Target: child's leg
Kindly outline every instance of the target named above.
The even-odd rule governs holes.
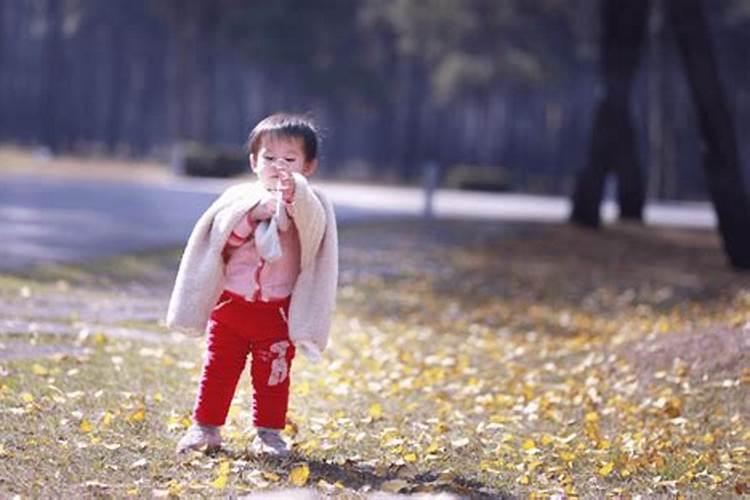
[[[289,338],[286,320],[288,312],[288,302],[274,307],[259,307],[255,310],[257,330],[253,332],[251,373],[254,390],[253,399],[253,417],[255,426],[268,429],[283,429],[286,424],[286,416],[288,405],[291,365],[296,351]]]
[[[245,366],[250,347],[249,341],[241,336],[222,319],[222,311],[215,311],[212,315],[211,325],[208,333],[207,350],[193,419],[199,424],[215,426],[220,426],[224,424],[240,376]]]

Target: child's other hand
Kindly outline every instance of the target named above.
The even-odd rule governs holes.
[[[279,189],[281,193],[283,202],[290,203],[293,201],[296,186],[294,178],[292,174],[287,170],[279,170]]]
[[[252,210],[250,214],[250,219],[257,221],[270,219],[274,215],[276,208],[276,202],[273,198],[269,198],[268,200],[258,203]]]

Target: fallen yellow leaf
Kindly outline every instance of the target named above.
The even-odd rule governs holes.
[[[143,407],[139,408],[130,415],[127,420],[130,422],[135,423],[143,422],[145,420],[146,414],[145,409],[146,408]]]
[[[273,472],[269,471],[263,471],[262,473],[262,477],[266,480],[272,482],[277,482],[281,479],[279,475]]]
[[[536,448],[536,445],[533,439],[526,439],[522,444],[522,449],[528,451]]]
[[[559,454],[560,459],[568,463],[572,462],[576,458],[576,454],[571,452],[562,451]]]
[[[373,420],[377,420],[382,418],[383,414],[382,406],[378,403],[372,404],[369,410],[369,415]]]
[[[81,432],[85,433],[89,433],[93,430],[93,426],[92,425],[89,421],[85,419],[81,421],[79,428]]]
[[[224,489],[226,486],[228,481],[230,470],[230,463],[227,461],[222,461],[219,465],[216,479],[210,484],[216,489]]]
[[[599,468],[597,472],[600,476],[605,477],[609,475],[614,469],[614,462],[608,462]]]
[[[291,469],[289,477],[289,481],[294,485],[300,487],[304,486],[307,482],[309,478],[310,474],[309,466],[306,464],[301,464]]]
[[[114,418],[114,415],[108,411],[106,411],[102,417],[100,425],[103,428],[110,426]]]
[[[168,489],[168,493],[170,497],[180,497],[184,491],[184,486],[178,483],[174,482],[170,482]]]

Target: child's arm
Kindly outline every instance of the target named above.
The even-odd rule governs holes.
[[[230,258],[234,250],[246,242],[252,235],[257,225],[258,221],[267,219],[271,217],[273,213],[273,200],[266,200],[268,201],[258,203],[249,210],[247,214],[240,219],[233,229],[222,252],[225,263]]]

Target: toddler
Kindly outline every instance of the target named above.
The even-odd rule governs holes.
[[[313,124],[302,115],[276,114],[263,119],[251,132],[248,140],[250,165],[258,181],[230,187],[213,203],[196,223],[182,257],[167,315],[167,326],[207,331],[207,349],[191,427],[177,444],[177,452],[200,448],[215,449],[221,446],[220,428],[224,424],[240,376],[250,353],[253,390],[253,422],[258,432],[252,447],[255,452],[279,456],[287,455],[290,449],[280,433],[286,424],[291,365],[298,349],[316,363],[326,346],[335,300],[338,266],[336,221],[331,203],[320,191],[310,186],[308,179],[317,169],[318,134]]]

